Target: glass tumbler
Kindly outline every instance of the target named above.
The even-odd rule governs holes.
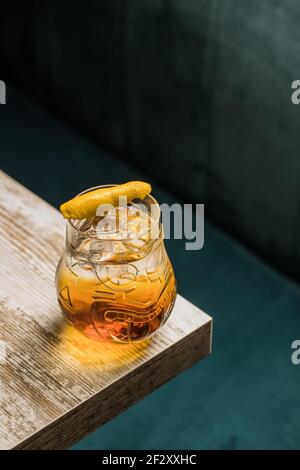
[[[148,195],[144,200],[134,200],[130,204],[116,208],[114,212],[84,220],[68,220],[67,224],[65,249],[59,262],[56,274],[56,284],[58,300],[63,313],[69,322],[89,337],[98,340],[128,343],[147,339],[165,323],[171,313],[176,297],[176,281],[171,263],[165,250],[159,205],[152,196]],[[100,188],[100,187],[90,189],[85,192]]]

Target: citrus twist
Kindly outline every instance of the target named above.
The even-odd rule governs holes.
[[[139,181],[132,181],[127,183],[115,186],[96,189],[80,195],[68,201],[60,206],[60,210],[64,218],[69,219],[86,219],[95,216],[98,207],[103,204],[111,204],[118,207],[120,197],[126,197],[128,203],[137,198],[143,200],[151,191],[151,185],[147,183]]]

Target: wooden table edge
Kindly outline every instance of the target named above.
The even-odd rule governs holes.
[[[162,385],[210,354],[212,349],[212,330],[213,320],[209,315],[205,314],[207,318],[199,327],[171,345],[168,349],[160,352],[149,360],[145,369],[145,364],[141,364],[137,368],[126,375],[126,382],[122,376],[119,379],[93,395],[86,400],[51,422],[11,448],[16,450],[35,449],[51,450],[67,448],[74,444],[139,401]],[[126,397],[126,407],[121,400],[125,393]],[[168,368],[169,364],[176,363],[175,367]],[[158,371],[156,365],[160,366],[160,374],[154,373]]]

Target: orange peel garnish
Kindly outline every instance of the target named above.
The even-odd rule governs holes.
[[[140,181],[132,181],[115,186],[96,189],[78,196],[68,201],[60,206],[60,210],[64,218],[69,219],[84,219],[95,216],[98,207],[103,204],[111,204],[118,207],[120,197],[126,197],[128,203],[137,198],[143,200],[151,191],[151,185],[148,183]]]

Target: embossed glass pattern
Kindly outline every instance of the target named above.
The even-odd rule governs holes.
[[[98,217],[83,221],[68,221],[65,250],[57,268],[56,281],[58,300],[66,319],[90,338],[101,340],[113,340],[126,343],[145,339],[149,337],[162,326],[170,314],[176,297],[176,284],[173,269],[164,246],[159,206],[152,196],[148,196],[142,201],[134,201],[129,206],[118,208],[114,216],[115,230],[111,233],[107,227],[110,222],[109,216],[102,219]],[[126,215],[126,232],[122,224],[123,216]],[[148,230],[141,230],[146,226]]]

